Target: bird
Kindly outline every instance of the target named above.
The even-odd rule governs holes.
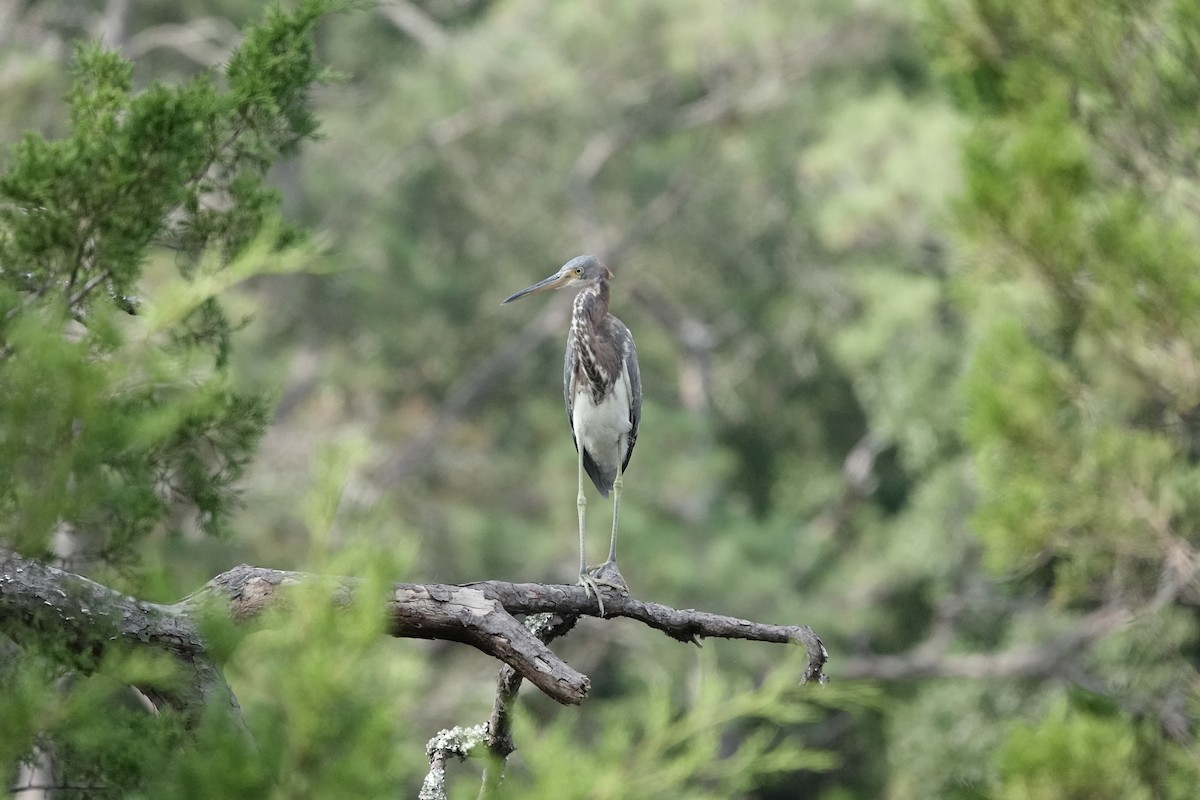
[[[601,585],[628,593],[627,585],[619,570],[616,552],[620,500],[624,475],[638,437],[642,406],[642,385],[634,340],[627,326],[609,312],[611,270],[594,255],[580,255],[568,261],[552,275],[506,298],[503,305],[533,294],[568,287],[577,288],[566,345],[563,379],[566,412],[577,454],[578,471],[577,504],[580,552],[579,584],[584,587],[586,595],[595,593],[601,617],[605,615]],[[613,496],[612,529],[608,559],[596,568],[587,567],[585,539],[585,471],[602,497]]]

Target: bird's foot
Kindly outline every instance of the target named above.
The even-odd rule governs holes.
[[[613,589],[624,594],[629,594],[628,587],[615,562],[610,560],[596,567],[589,567],[580,573],[579,584],[585,588],[585,594],[594,594],[598,601],[600,616],[605,617],[604,602],[601,586]]]
[[[598,566],[587,568],[586,573],[601,585],[610,587],[624,593],[628,593],[628,587],[625,580],[621,574],[615,561],[609,560]]]

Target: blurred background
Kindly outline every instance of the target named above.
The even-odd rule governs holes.
[[[254,279],[226,299],[240,320],[231,364],[240,384],[275,398],[272,422],[245,480],[230,539],[164,535],[146,544],[156,599],[173,601],[234,564],[348,573],[382,565],[394,580],[574,582],[576,458],[562,406],[561,361],[571,298],[560,293],[501,308],[500,301],[580,253],[598,254],[613,269],[612,308],[636,337],[645,397],[640,437],[625,480],[621,520],[622,571],[637,598],[769,622],[812,625],[830,650],[829,686],[798,686],[799,658],[776,645],[715,641],[690,649],[631,622],[586,620],[554,649],[593,680],[593,698],[580,708],[560,708],[526,688],[510,781],[512,796],[826,798],[1189,797],[1196,780],[1200,405],[1197,128],[1200,19],[1191,4],[996,0],[388,1],[357,5],[322,22],[318,49],[336,73],[312,95],[323,138],[274,170],[286,217],[313,231],[325,254],[310,274]],[[486,720],[496,664],[463,646],[362,637],[355,649],[318,653],[306,633],[251,636],[231,659],[228,675],[253,727],[307,719],[274,756],[310,779],[279,796],[414,794],[424,772],[423,742],[443,727]],[[252,0],[8,0],[0,5],[0,142],[29,129],[62,136],[72,41],[96,37],[135,61],[135,82],[175,81],[221,64],[266,5]],[[592,561],[600,560],[612,509],[588,487]],[[479,769],[455,764],[456,791],[472,797]]]

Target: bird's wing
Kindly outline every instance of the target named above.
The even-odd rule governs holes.
[[[578,444],[576,440],[573,423],[573,404],[576,391],[575,366],[575,355],[568,339],[564,360],[564,374],[563,378],[564,394],[564,400],[567,418],[572,431],[572,440],[578,450]]]
[[[630,410],[630,418],[631,427],[628,437],[628,445],[622,466],[622,473],[627,467],[637,440],[642,408],[642,388],[635,344],[632,336],[626,327],[623,339],[627,343],[624,349],[624,372],[629,382]]]

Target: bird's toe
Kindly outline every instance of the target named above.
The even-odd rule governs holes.
[[[608,587],[628,595],[629,590],[626,582],[619,570],[615,561],[608,561],[598,566],[589,568],[586,573],[594,584]]]

